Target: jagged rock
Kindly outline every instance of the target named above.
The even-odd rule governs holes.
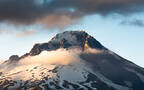
[[[9,57],[9,60],[16,61],[20,60],[19,59],[19,56],[17,55],[13,55]]]

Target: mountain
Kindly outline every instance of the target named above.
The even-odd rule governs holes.
[[[36,44],[34,46],[30,52],[29,54],[33,56],[33,55],[37,55],[41,53],[42,51],[46,50],[50,51],[51,50],[55,50],[60,48],[64,48],[69,49],[73,47],[79,47],[83,49],[83,50],[88,47],[86,46],[87,44],[90,48],[101,49],[105,49],[98,41],[86,33],[87,32],[81,31],[65,31],[65,32],[58,34],[49,41],[48,43]]]
[[[67,31],[58,34],[52,38],[49,42],[36,44],[33,47],[30,52],[20,57],[16,55],[10,56],[9,60],[0,65],[0,90],[144,90],[144,69],[141,67],[123,58],[105,47],[99,42],[94,38],[87,33],[83,31]]]

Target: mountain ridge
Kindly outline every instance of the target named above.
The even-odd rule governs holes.
[[[18,58],[20,59],[24,58],[30,55],[30,56],[34,56],[40,54],[42,51],[47,50],[49,51],[54,50],[61,48],[67,48],[67,49],[71,47],[72,45],[69,43],[67,41],[65,37],[61,37],[61,39],[55,44],[52,43],[54,40],[58,38],[58,36],[66,36],[63,34],[68,34],[68,36],[71,35],[71,36],[77,34],[77,37],[74,39],[80,39],[81,41],[80,40],[81,44],[79,45],[75,45],[75,47],[77,46],[81,48],[83,51],[86,47],[87,49],[89,45],[90,47],[90,48],[105,49],[106,51],[106,48],[99,42],[87,33],[84,31],[64,31],[64,32],[57,34],[48,42],[42,43],[38,43],[34,45],[30,51],[30,52],[25,54]],[[56,47],[54,48],[53,49],[48,47],[50,45]],[[96,45],[93,44],[96,43]],[[82,39],[84,40],[81,40]]]
[[[85,45],[88,44],[86,45],[90,46],[90,48],[105,49],[100,43],[87,33],[84,31],[66,31],[62,33],[60,33],[55,36],[47,43],[35,44],[31,50],[30,53],[30,55],[36,55],[40,53],[41,51],[46,50],[55,50],[59,48],[64,48],[69,49],[67,48],[73,47],[73,46],[82,48],[83,51],[86,47]],[[37,52],[39,53],[34,53]]]

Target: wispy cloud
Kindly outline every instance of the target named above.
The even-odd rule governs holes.
[[[30,56],[25,58],[21,60],[20,60],[19,64],[23,65],[36,64],[59,64],[66,65],[78,62],[80,59],[77,53],[79,53],[79,51],[75,51],[71,50],[73,51],[68,51],[64,49],[57,49],[59,50],[51,51],[44,51],[38,55],[36,56]]]
[[[5,29],[1,30],[0,29],[0,34],[10,34],[14,33],[10,30]]]
[[[4,62],[3,59],[0,58],[0,64]]]
[[[31,30],[29,31],[25,31],[18,33],[14,34],[18,37],[25,37],[30,36],[36,34],[36,31]]]
[[[144,27],[144,21],[139,19],[135,19],[131,20],[125,20],[120,23],[120,24],[125,25],[129,25],[133,26]]]
[[[37,32],[33,30],[29,30],[15,31],[7,29],[2,29],[4,30],[0,30],[0,34],[5,34],[14,36],[19,37],[26,37],[36,34]]]

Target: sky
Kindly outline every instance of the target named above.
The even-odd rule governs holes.
[[[144,17],[144,1],[142,0],[85,0],[73,0],[69,0],[69,3],[65,0],[47,0],[39,2],[38,0],[0,0],[0,58],[6,60],[12,55],[18,55],[20,56],[30,51],[35,43],[40,43],[47,42],[56,34],[60,32],[72,30],[83,30],[92,36],[100,42],[106,47],[112,51],[125,58],[143,67],[144,67]]]

